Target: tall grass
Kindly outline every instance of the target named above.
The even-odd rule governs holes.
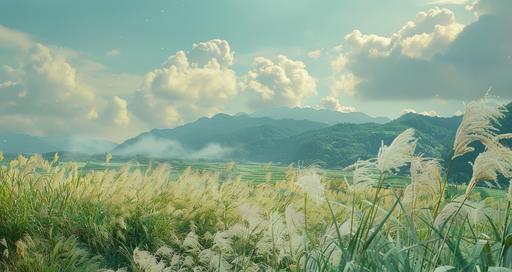
[[[512,266],[512,232],[510,226],[511,192],[507,195],[483,198],[473,189],[482,182],[497,182],[498,175],[512,176],[512,151],[499,142],[509,135],[498,135],[495,128],[504,111],[502,107],[486,98],[469,104],[454,144],[454,158],[472,151],[471,144],[477,140],[487,146],[474,163],[473,176],[464,189],[448,185],[450,163],[415,155],[416,140],[413,130],[406,130],[388,146],[383,144],[375,158],[357,162],[346,170],[352,171],[352,177],[344,180],[327,180],[318,168],[295,169],[291,167],[283,180],[276,183],[246,183],[231,173],[236,165],[228,164],[223,173],[199,172],[189,169],[176,178],[171,178],[172,168],[163,164],[150,167],[143,172],[135,166],[128,165],[122,169],[98,171],[80,174],[75,163],[60,163],[57,155],[51,163],[38,156],[20,157],[0,169],[0,271],[510,271],[505,268]],[[403,188],[387,188],[387,178],[407,168],[411,182]]]

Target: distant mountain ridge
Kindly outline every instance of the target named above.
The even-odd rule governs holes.
[[[316,163],[326,167],[336,167],[345,166],[360,158],[365,159],[376,154],[382,141],[388,143],[401,132],[410,127],[414,128],[421,139],[418,146],[418,151],[428,156],[439,157],[444,155],[449,149],[461,117],[452,117],[448,118],[432,117],[410,113],[385,124],[371,123],[358,124],[342,123],[331,125],[324,123],[305,120],[285,119],[273,119],[266,117],[253,117],[245,115],[233,115],[219,114],[209,118],[201,118],[195,122],[171,129],[157,129],[141,134],[122,143],[113,150],[113,154],[122,155],[133,155],[142,153],[147,156],[153,156],[143,145],[150,146],[157,142],[158,151],[168,148],[167,156],[171,157],[199,151],[213,144],[220,148],[229,149],[229,152],[214,154],[213,158],[233,159],[245,161],[266,162],[270,161],[286,164],[295,162]],[[158,152],[159,157],[165,156],[167,152]],[[141,148],[131,148],[139,144]]]
[[[273,108],[262,110],[249,114],[252,117],[267,117],[275,119],[284,119],[307,120],[329,124],[333,125],[339,123],[351,123],[355,124],[368,123],[377,123],[382,124],[391,121],[388,117],[373,117],[361,112],[342,112],[325,109],[316,109],[307,107],[301,108],[297,107],[293,108],[281,107],[279,108]]]
[[[327,124],[304,120],[300,121],[298,120],[286,119],[276,120],[266,117],[251,117],[244,115],[233,116],[225,114],[218,114],[210,118],[204,117],[194,122],[171,129],[154,129],[127,140],[119,145],[113,150],[113,154],[124,155],[141,154],[151,156],[151,153],[158,153],[159,157],[166,154],[157,149],[158,152],[150,152],[149,148],[132,148],[139,143],[144,142],[148,143],[158,149],[169,147],[169,156],[173,156],[172,151],[182,153],[186,151],[190,152],[194,152],[206,147],[210,144],[215,144],[237,150],[258,141],[271,141],[302,133],[306,131],[320,129],[328,126]],[[131,150],[139,151],[141,152],[130,152]]]
[[[4,132],[0,132],[0,151],[7,153],[44,153],[54,151],[58,149],[49,143],[45,141],[40,137],[19,133]]]
[[[35,153],[40,154],[52,152],[70,152],[88,154],[99,154],[108,152],[114,148],[117,144],[113,142],[109,141],[84,137],[62,136],[34,136],[22,133],[0,132],[0,152],[16,154],[22,153],[31,154]]]

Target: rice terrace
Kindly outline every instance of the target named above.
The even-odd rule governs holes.
[[[0,272],[108,271],[117,272],[228,271],[356,272],[360,271],[463,272],[512,272],[512,35],[512,2],[508,0],[410,0],[371,1],[325,0],[242,0],[68,1],[0,0]]]

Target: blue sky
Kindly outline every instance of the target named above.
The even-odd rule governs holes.
[[[451,115],[463,109],[463,102],[477,97],[489,90],[506,100],[510,99],[510,79],[506,76],[510,69],[510,39],[503,38],[504,33],[492,33],[498,28],[506,32],[512,25],[506,14],[512,4],[505,0],[486,0],[474,1],[455,0],[431,2],[420,0],[363,1],[243,0],[209,1],[204,0],[154,1],[18,1],[0,1],[0,58],[4,69],[0,73],[0,95],[4,102],[0,124],[15,131],[39,134],[60,133],[64,134],[87,133],[72,127],[62,128],[64,122],[80,123],[91,135],[116,139],[153,127],[168,127],[218,112],[252,111],[272,106],[298,106],[325,107],[341,111],[357,110],[376,116],[398,117],[403,111],[415,111],[427,114]],[[70,105],[53,115],[31,106],[38,104],[50,107],[65,101]],[[104,131],[113,126],[119,126],[115,133]],[[467,68],[487,65],[487,69]],[[482,57],[476,57],[475,52],[482,52]]]
[[[21,1],[2,1],[0,13],[1,23],[5,26],[28,33],[39,41],[73,49],[116,70],[138,73],[144,73],[158,65],[170,55],[179,50],[187,49],[194,43],[218,38],[228,40],[238,55],[268,54],[287,53],[305,58],[301,54],[315,49],[332,47],[341,43],[344,35],[357,28],[364,32],[389,35],[401,27],[419,11],[427,9],[432,6],[425,1],[406,1],[402,0],[380,1],[350,1],[328,0],[321,1],[299,0],[267,0],[257,1],[235,0],[218,1],[198,0],[114,1],[68,1],[64,0],[34,1],[19,0]],[[123,56],[118,58],[106,58],[105,52],[114,48],[124,52]],[[453,7],[461,11],[460,20],[467,22],[473,19],[471,14],[458,6]]]

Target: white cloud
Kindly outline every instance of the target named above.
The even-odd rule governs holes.
[[[28,54],[23,59],[23,64],[19,67],[10,67],[9,72],[11,80],[3,84],[2,91],[0,95],[3,112],[7,114],[39,114],[52,115],[57,117],[61,115],[71,116],[86,116],[95,106],[96,95],[86,86],[80,83],[77,79],[77,74],[75,69],[60,55],[55,54],[47,47],[41,44],[36,44],[28,50]]]
[[[113,57],[117,56],[121,54],[121,51],[118,49],[114,49],[116,48],[112,49],[106,52],[106,56],[109,57]]]
[[[357,85],[360,81],[360,79],[352,73],[335,73],[333,77],[333,82],[331,86],[331,95],[336,97],[340,96],[340,93],[344,93],[350,96],[353,96],[355,92],[355,89]]]
[[[391,45],[392,39],[388,37],[381,36],[373,34],[367,35],[356,29],[350,33],[345,36],[345,40],[349,46],[350,50],[354,53],[366,53],[372,57],[376,57],[388,55]]]
[[[130,117],[129,117],[127,101],[117,96],[112,97],[112,107],[114,114],[114,121],[116,124],[125,126],[130,124]]]
[[[356,29],[345,37],[345,44],[331,63],[333,75],[331,96],[336,97],[342,92],[354,95],[359,98],[379,100],[439,99],[448,100],[467,100],[483,95],[491,85],[495,93],[508,99],[512,93],[510,92],[512,67],[511,65],[512,39],[508,33],[512,25],[512,20],[509,14],[512,10],[512,2],[504,0],[481,0],[470,6],[472,10],[482,15],[474,22],[466,26],[457,21],[453,12],[445,8],[433,8],[424,12],[419,12],[415,18],[391,35],[383,36],[362,33]]]
[[[467,2],[471,2],[468,0],[435,0],[437,1],[432,1],[428,3],[431,5],[446,5],[450,4],[455,5],[463,5],[469,3]]]
[[[419,12],[414,20],[409,21],[399,30],[388,37],[372,34],[364,34],[360,31],[356,29],[344,37],[346,43],[346,47],[337,47],[335,51],[339,53],[331,62],[332,72],[331,92],[330,96],[335,97],[339,97],[342,92],[352,97],[356,92],[358,85],[366,80],[364,74],[368,71],[375,69],[374,67],[366,68],[362,68],[360,73],[356,72],[363,63],[376,62],[385,59],[393,58],[398,55],[404,58],[424,60],[428,60],[437,54],[445,52],[465,26],[455,21],[455,15],[448,9],[435,7],[425,12]]]
[[[302,105],[302,100],[307,97],[317,95],[316,79],[309,74],[304,63],[300,61],[292,60],[285,56],[278,55],[276,62],[263,57],[259,57],[255,58],[251,69],[247,74],[243,83],[243,88],[250,107],[255,108],[281,106],[286,106],[293,107]]]
[[[411,108],[405,108],[400,112],[400,116],[410,113],[413,113],[423,115],[425,116],[436,117],[440,115],[434,110],[418,112],[415,110]]]
[[[349,46],[348,57],[360,54],[364,54],[371,58],[382,57],[386,57],[395,51],[399,51],[404,55],[411,58],[429,59],[436,54],[444,52],[453,41],[464,28],[463,24],[456,22],[454,13],[450,9],[436,7],[424,12],[419,12],[414,20],[408,22],[398,31],[388,37],[371,34],[364,34],[358,30],[354,30],[349,34],[345,36],[345,41]]]
[[[322,54],[322,50],[315,50],[311,51],[307,53],[308,57],[309,57],[316,60],[317,59],[319,59]]]
[[[456,22],[454,13],[449,9],[435,7],[426,12],[419,12],[414,20],[409,22],[398,32],[394,34],[394,39],[397,43],[403,55],[413,58],[429,59],[436,54],[445,52],[450,45],[464,28],[464,25]]]
[[[20,48],[25,50],[31,47],[33,43],[32,39],[25,33],[0,25],[0,47],[17,48],[15,49]]]
[[[114,139],[118,139],[135,130],[131,124],[124,100],[119,97],[105,95],[104,88],[92,88],[88,80],[92,81],[95,77],[89,73],[88,69],[94,62],[85,60],[77,53],[71,50],[38,43],[32,40],[28,35],[18,31],[0,27],[0,32],[10,34],[1,36],[0,46],[13,45],[8,51],[15,60],[16,65],[6,64],[0,74],[0,126],[11,131],[29,133],[40,135],[58,134],[65,135],[92,135]],[[98,77],[102,77],[102,73],[93,73]],[[97,84],[98,87],[107,85]]]
[[[129,106],[135,114],[150,126],[168,127],[193,120],[205,115],[211,115],[220,111],[226,106],[237,93],[237,80],[235,72],[229,68],[233,61],[233,53],[226,41],[218,40],[214,40],[202,43],[195,44],[192,51],[188,54],[183,51],[179,51],[168,59],[162,66],[146,74],[144,81],[140,90],[136,92],[134,100]]]
[[[234,61],[234,53],[231,49],[229,44],[226,40],[215,39],[205,42],[201,42],[193,45],[191,52],[188,55],[190,63],[200,66],[204,66],[213,61],[214,59],[222,68],[228,67],[232,65]]]
[[[355,107],[342,105],[339,101],[339,100],[334,97],[329,96],[323,98],[320,103],[320,106],[327,109],[335,111],[344,112],[355,112],[356,108]]]

